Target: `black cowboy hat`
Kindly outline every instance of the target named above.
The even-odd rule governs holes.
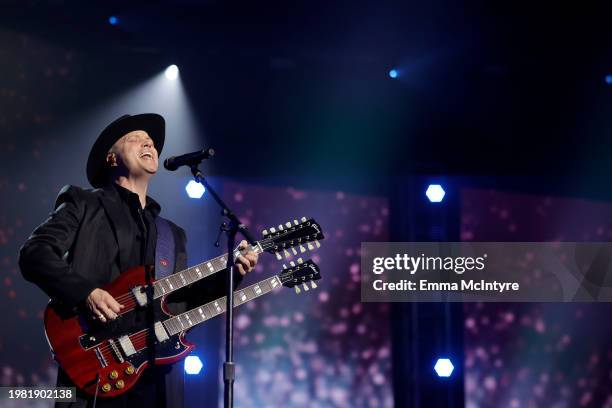
[[[136,115],[125,115],[120,117],[106,127],[97,138],[90,152],[87,164],[87,177],[91,185],[96,188],[102,187],[106,184],[108,175],[108,169],[106,165],[106,158],[109,151],[116,141],[126,134],[136,130],[144,130],[154,142],[158,155],[160,155],[165,141],[165,120],[161,115],[150,113]]]

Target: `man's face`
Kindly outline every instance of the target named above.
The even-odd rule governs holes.
[[[145,131],[137,130],[126,134],[114,144],[111,150],[116,156],[117,165],[124,170],[131,176],[153,175],[157,172],[158,166],[158,153],[154,145],[153,141]]]

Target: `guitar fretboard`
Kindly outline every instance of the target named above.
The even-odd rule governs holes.
[[[227,262],[227,253],[220,256],[173,274],[167,277],[160,279],[153,283],[154,289],[154,298],[156,299],[218,272],[226,268]],[[259,245],[249,247],[249,249],[259,254],[262,252]],[[240,251],[234,250],[234,257],[240,256]]]
[[[162,323],[170,335],[173,335],[190,328],[211,318],[226,312],[226,296],[213,301],[168,319]],[[256,298],[268,293],[277,288],[282,286],[282,282],[278,276],[266,279],[255,284],[235,291],[234,294],[234,308]]]

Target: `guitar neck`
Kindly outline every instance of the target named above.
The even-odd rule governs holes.
[[[154,289],[154,298],[156,299],[180,289],[225,269],[227,264],[227,253],[217,257],[158,280],[153,283]],[[256,245],[250,246],[246,251],[253,251],[258,254],[264,251],[262,247],[258,242]],[[237,248],[234,252],[234,258],[237,258],[241,253]]]
[[[162,323],[170,335],[173,335],[190,328],[225,312],[226,310],[226,296],[210,302],[193,309],[170,318]],[[275,289],[282,286],[282,282],[280,276],[275,276],[234,292],[234,307],[236,307],[271,292]]]

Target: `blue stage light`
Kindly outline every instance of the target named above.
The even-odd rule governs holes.
[[[606,74],[605,79],[606,84],[611,85],[612,85],[612,75],[607,75]]]
[[[198,183],[194,180],[190,180],[186,186],[185,189],[187,193],[190,198],[196,198],[198,199],[202,197],[205,192],[205,187],[200,183]]]
[[[395,69],[391,69],[388,74],[390,78],[394,79],[398,77],[399,75],[399,74],[398,70]]]
[[[447,378],[451,376],[454,370],[454,367],[450,359],[446,358],[438,358],[434,367],[434,369],[438,376],[441,377]]]
[[[196,375],[200,373],[203,367],[203,363],[202,362],[198,356],[192,355],[193,356],[188,356],[185,360],[184,365],[184,369],[186,373],[192,375]]]
[[[109,24],[113,25],[117,25],[119,21],[117,17],[115,16],[110,16],[108,19]]]
[[[437,203],[441,202],[444,198],[445,194],[445,190],[443,188],[440,184],[430,184],[427,189],[425,195],[426,193],[427,198],[433,203]]]

